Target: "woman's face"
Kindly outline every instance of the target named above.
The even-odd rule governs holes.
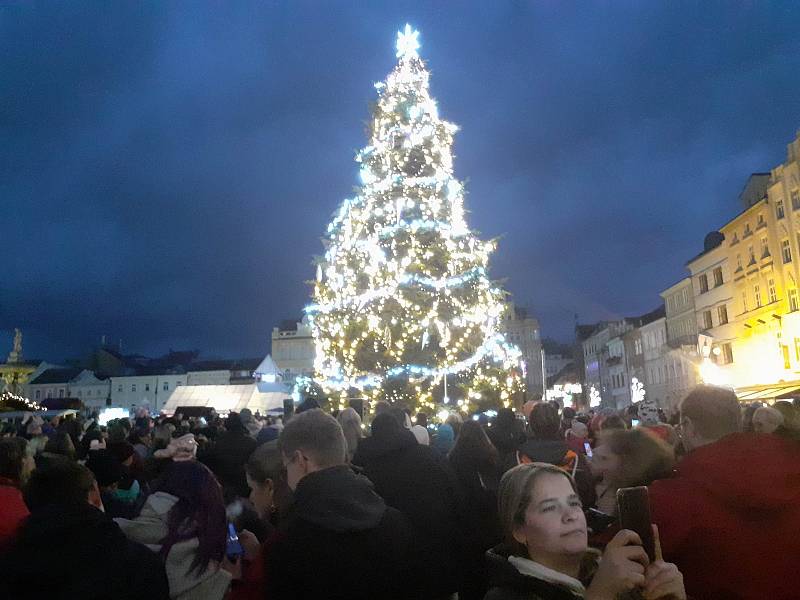
[[[591,470],[593,475],[598,478],[602,478],[607,481],[613,480],[619,472],[621,468],[621,457],[613,452],[607,444],[602,444],[594,449],[591,461]]]
[[[247,473],[247,483],[251,490],[249,498],[255,509],[261,518],[267,518],[272,510],[273,500],[273,492],[274,490],[272,481],[268,479],[263,485],[253,480]]]
[[[525,513],[525,522],[514,531],[515,539],[526,546],[531,560],[545,564],[557,564],[563,557],[583,554],[587,549],[587,527],[580,500],[567,477],[556,474],[544,473],[536,479],[531,499]]]

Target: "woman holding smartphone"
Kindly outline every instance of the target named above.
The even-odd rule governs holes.
[[[580,597],[589,600],[613,600],[632,592],[648,600],[663,599],[686,600],[682,576],[676,566],[659,559],[650,562],[637,534],[628,530],[619,531],[602,554],[588,548],[586,522],[574,482],[568,474],[552,465],[524,464],[509,470],[501,480],[498,501],[500,517],[506,541],[488,553],[492,575],[492,585],[484,600],[573,600]]]

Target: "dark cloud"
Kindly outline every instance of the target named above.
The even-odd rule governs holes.
[[[321,253],[320,237],[332,213],[357,180],[353,154],[362,145],[373,85],[393,67],[393,32],[408,20],[419,28],[442,115],[462,126],[456,142],[457,174],[468,182],[470,223],[486,237],[502,236],[492,269],[519,301],[531,305],[542,319],[545,333],[568,338],[575,312],[583,321],[649,310],[659,302],[658,292],[681,276],[684,262],[701,247],[703,236],[738,211],[737,195],[749,174],[779,164],[800,120],[800,43],[795,31],[799,12],[792,3],[569,5],[561,3],[441,3],[207,3],[9,3],[0,8],[0,195],[3,210],[0,327],[9,346],[13,326],[26,330],[26,354],[55,358],[84,354],[103,334],[122,339],[126,349],[153,353],[192,346],[217,355],[257,355],[267,351],[272,325],[299,312],[307,300],[312,255]]]

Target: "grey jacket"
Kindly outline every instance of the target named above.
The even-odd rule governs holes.
[[[175,600],[222,600],[228,589],[231,579],[230,575],[212,562],[204,572],[198,573],[190,568],[199,544],[197,537],[173,545],[167,556],[165,565],[170,591],[170,597]],[[119,518],[115,520],[128,538],[146,545],[155,552],[159,552],[161,548],[160,542],[168,533],[167,519],[169,511],[178,500],[175,496],[162,492],[157,492],[149,496],[138,517],[132,520]]]

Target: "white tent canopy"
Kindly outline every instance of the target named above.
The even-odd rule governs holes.
[[[232,411],[239,412],[246,407],[254,413],[258,411],[262,414],[283,407],[283,400],[292,398],[285,387],[279,384],[280,388],[274,384],[269,385],[269,390],[258,389],[263,385],[255,382],[249,384],[227,385],[210,385],[178,386],[168,398],[163,408],[164,413],[173,414],[178,407],[212,407],[219,413],[226,413]]]

